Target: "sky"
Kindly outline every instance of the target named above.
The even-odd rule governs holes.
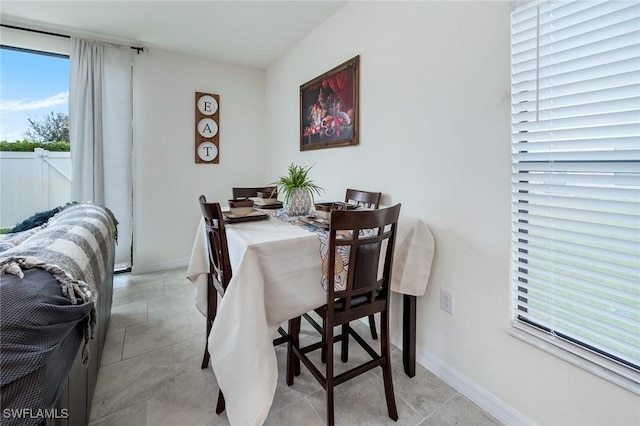
[[[0,49],[0,140],[11,141],[23,140],[26,132],[29,128],[28,119],[41,121],[52,112],[61,112],[68,115],[69,59],[27,52],[4,49]]]

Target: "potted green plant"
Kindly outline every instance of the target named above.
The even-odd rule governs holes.
[[[308,175],[310,170],[314,166],[305,167],[291,163],[288,168],[288,173],[280,177],[274,184],[277,185],[279,192],[284,194],[284,209],[287,214],[294,216],[307,214],[312,210],[314,203],[314,194],[320,195],[324,190],[313,182]]]

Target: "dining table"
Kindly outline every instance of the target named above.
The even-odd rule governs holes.
[[[278,328],[286,321],[310,311],[326,303],[326,293],[321,284],[322,277],[320,229],[289,216],[281,210],[264,211],[263,219],[236,223],[225,223],[229,254],[232,268],[232,278],[224,295],[219,302],[216,316],[208,340],[211,364],[219,385],[225,396],[227,416],[231,425],[261,425],[267,416],[275,394],[278,372],[276,356],[273,340]],[[435,247],[433,235],[424,221],[416,217],[401,215],[398,221],[391,285],[391,291],[403,295],[403,361],[405,372],[412,378],[415,374],[416,298],[423,295],[427,289]],[[186,277],[194,284],[196,308],[206,317],[209,264],[206,230],[202,218],[197,228]]]

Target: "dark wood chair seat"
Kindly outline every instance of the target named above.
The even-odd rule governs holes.
[[[337,290],[330,286],[327,290],[326,304],[314,310],[323,320],[322,340],[301,347],[299,337],[301,316],[289,321],[290,340],[288,346],[287,372],[286,383],[292,386],[301,361],[326,390],[327,406],[327,425],[334,425],[334,387],[376,367],[382,367],[386,401],[389,417],[394,420],[398,419],[392,381],[389,336],[389,295],[397,224],[400,208],[399,204],[390,208],[374,210],[341,210],[332,212],[329,236],[328,281],[332,283],[336,268],[336,259],[342,257],[332,255],[338,246],[347,246],[349,250],[348,272],[344,280],[344,290]],[[334,377],[333,355],[335,342],[341,341],[343,362],[348,352],[349,337],[362,346],[372,359]],[[380,332],[381,348],[379,353],[349,326],[349,322],[381,312]],[[324,373],[314,365],[308,355],[317,349],[327,353]],[[351,238],[337,238],[338,233],[351,232]],[[341,326],[341,334],[334,336],[335,326]]]

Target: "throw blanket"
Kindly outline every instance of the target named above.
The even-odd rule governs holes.
[[[99,287],[105,276],[113,241],[117,239],[117,221],[108,209],[99,205],[90,203],[79,203],[66,205],[60,212],[51,218],[47,224],[18,245],[0,253],[0,275],[11,274],[23,278],[25,269],[38,268],[49,272],[60,284],[62,294],[74,304],[93,302],[89,318],[85,327],[83,353],[83,362],[88,362],[88,341],[95,337],[95,326],[97,321],[96,304],[99,293]]]
[[[0,278],[0,313],[1,317],[0,350],[0,391],[3,416],[0,422],[3,426],[36,426],[43,420],[35,414],[40,410],[50,409],[58,398],[64,383],[78,355],[78,350],[84,339],[84,326],[90,314],[92,303],[73,304],[61,293],[57,280],[49,273],[40,268],[24,270],[24,278],[7,274]],[[30,411],[33,415],[26,414],[25,409]]]

